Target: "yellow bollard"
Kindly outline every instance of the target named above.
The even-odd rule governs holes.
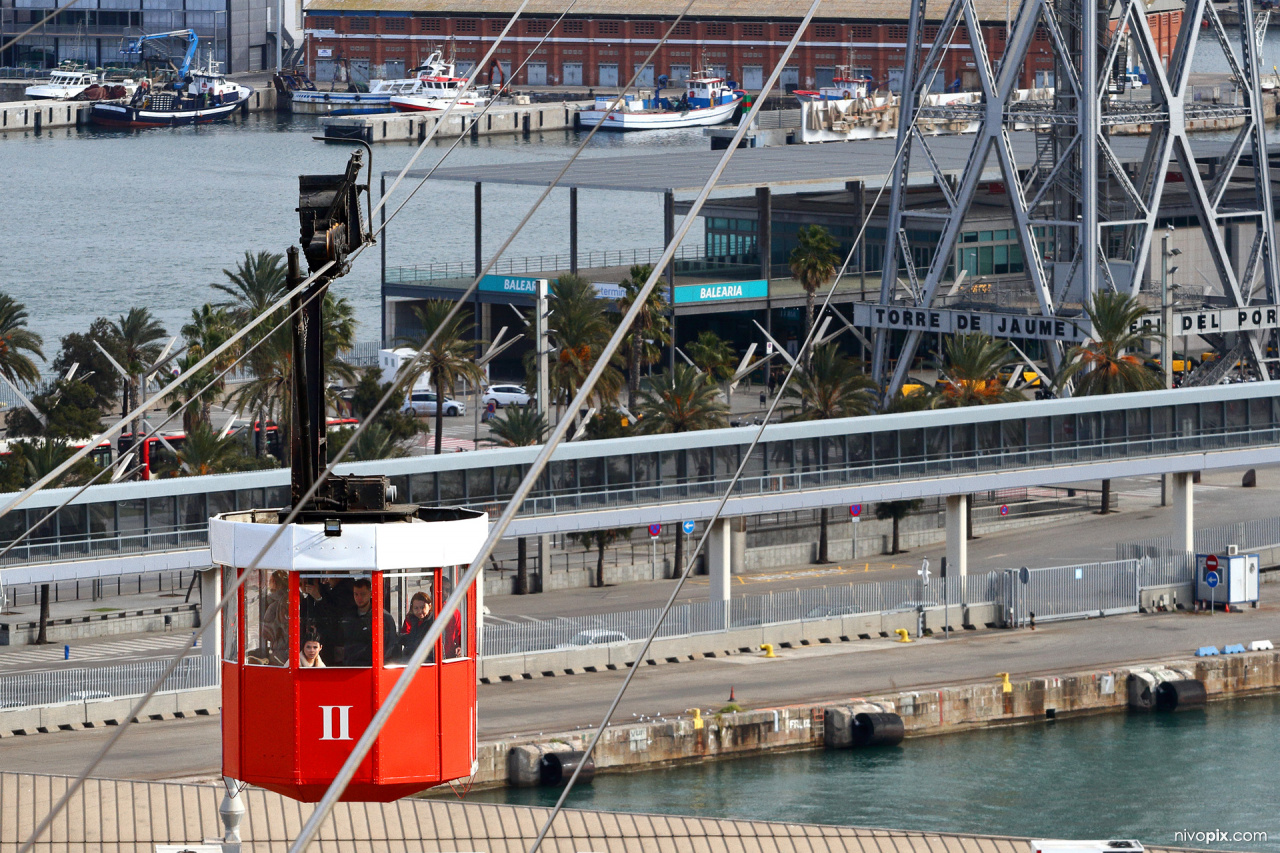
[[[909,635],[909,631],[906,629],[900,628],[895,630],[895,632],[899,638],[896,642],[905,643],[913,642]]]
[[[704,722],[701,716],[701,712],[700,708],[689,709],[693,716],[693,725],[695,730],[704,728]]]
[[[997,673],[997,676],[1002,679],[1001,689],[1002,687],[1002,693],[1008,694],[1013,692],[1013,688],[1010,679],[1010,674],[1006,672],[1004,673]]]
[[[765,652],[764,657],[767,658],[775,658],[777,657],[775,653],[773,644],[761,644],[761,650]]]

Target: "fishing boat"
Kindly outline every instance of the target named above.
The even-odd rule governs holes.
[[[91,109],[90,119],[93,124],[114,127],[160,127],[213,122],[227,118],[247,101],[253,92],[252,88],[229,82],[218,70],[220,63],[215,62],[210,54],[203,70],[191,68],[197,54],[198,38],[195,30],[187,30],[139,36],[121,53],[141,55],[145,42],[172,37],[186,37],[188,46],[174,82],[161,85],[144,79],[127,103],[95,103]]]
[[[426,96],[436,88],[432,83],[443,78],[453,78],[455,66],[453,59],[445,60],[441,51],[433,51],[423,64],[411,70],[411,76],[406,78],[372,81],[367,92],[356,91],[352,85],[348,91],[323,91],[314,86],[292,89],[289,94],[290,110],[299,113],[338,115],[374,114],[393,111],[392,98]]]
[[[821,86],[817,91],[809,90],[797,90],[792,93],[803,103],[813,101],[836,101],[862,99],[867,98],[872,81],[870,77],[857,76],[853,74],[850,66],[837,66],[836,73],[830,86]]]
[[[455,63],[451,60],[437,65],[433,73],[421,75],[417,81],[419,85],[413,92],[402,91],[391,95],[389,101],[391,107],[398,112],[428,112],[445,110],[456,99],[458,108],[467,109],[482,108],[493,98],[489,87],[469,88],[467,78],[457,76]]]
[[[99,76],[81,66],[65,64],[51,72],[50,80],[25,88],[25,96],[30,99],[68,99],[76,97],[90,87],[101,83]]]
[[[660,94],[666,82],[665,75],[659,77],[659,83],[651,98],[628,98],[615,106],[613,97],[597,97],[595,108],[578,112],[578,122],[584,126],[593,126],[599,123],[603,129],[630,131],[718,125],[731,119],[744,101],[745,94],[732,83],[709,72],[699,72],[686,80],[686,89],[678,98],[664,97]]]

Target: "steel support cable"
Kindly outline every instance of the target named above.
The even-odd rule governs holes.
[[[556,816],[563,810],[564,804],[612,718],[663,624],[689,577],[697,559],[749,462],[799,365],[812,344],[820,327],[816,320],[828,307],[858,248],[864,237],[869,220],[864,215],[864,221],[824,299],[796,359],[792,362],[759,427],[756,431],[733,476],[727,485],[712,516],[707,522],[701,536],[692,550],[672,592],[659,613],[654,625],[644,642],[585,751],[583,760],[579,761],[530,849],[530,853],[537,853]],[[910,132],[896,152],[888,175],[873,200],[871,210],[875,209],[892,179],[892,170],[910,143]],[[761,94],[771,90],[778,72],[776,68]],[[820,0],[816,0],[808,15],[813,15]],[[730,147],[735,148],[739,140],[735,137]],[[808,18],[798,31],[804,32]],[[938,60],[939,65],[946,52],[945,48]],[[913,130],[919,114],[909,129]],[[785,54],[778,67],[786,62]]]
[[[485,543],[438,613],[437,618],[405,666],[404,670],[355,744],[347,759],[290,848],[290,853],[305,851],[359,766],[410,684],[452,615],[459,607],[496,544],[502,537],[552,455],[567,433],[573,419],[568,414],[582,408],[662,274],[708,198],[764,102],[760,97],[740,122],[737,132],[705,183],[650,276],[599,355],[580,389],[533,462],[499,519],[491,528]],[[770,76],[763,91],[767,92],[774,84],[821,2],[815,0]],[[270,540],[263,548],[263,553],[273,545]]]
[[[144,414],[145,410],[180,384],[180,380],[175,380],[101,434],[57,468],[19,494],[15,499],[0,509],[0,519],[90,453],[93,446],[116,435],[129,421]],[[329,262],[275,302],[224,343],[191,368],[191,371],[199,370],[298,294],[317,278],[335,265]],[[510,19],[481,62],[488,61],[530,0],[523,0],[521,5]],[[439,123],[426,138],[408,164],[403,167],[392,188],[399,183],[435,133]],[[461,89],[441,115],[441,120],[451,112],[465,90]],[[364,250],[367,243],[357,248],[347,260],[351,264]],[[469,86],[482,66],[478,66],[467,80]],[[384,196],[370,215],[380,210],[387,196]]]
[[[261,338],[233,360],[231,364],[212,379],[189,399],[172,412],[161,422],[143,436],[142,442],[135,442],[135,447],[153,437],[233,370],[259,346],[288,322],[308,303],[320,294],[316,293],[306,298],[298,308],[290,312]],[[52,509],[38,521],[28,527],[15,539],[0,550],[0,560],[55,514],[67,506],[82,494],[90,486],[95,484],[103,475],[115,467],[109,464],[96,474],[63,502]],[[134,467],[124,476],[128,476],[145,466],[145,462]]]
[[[460,133],[456,139],[419,181],[409,192],[407,196],[391,213],[384,222],[370,233],[375,237],[379,236],[387,225],[416,194],[465,138],[465,134]],[[577,4],[580,0],[572,0],[569,4],[538,42],[533,47],[518,67],[511,72],[509,78],[514,79],[534,57],[536,53],[550,37],[564,18]],[[416,153],[381,200],[374,212],[381,210],[385,200],[399,182],[407,173],[408,169],[417,158]],[[490,99],[475,117],[475,123],[495,105],[495,99]],[[423,149],[443,121],[443,117],[422,144]]]
[[[373,408],[367,418],[359,424],[347,442],[319,475],[314,483],[293,508],[249,566],[244,568],[223,595],[214,609],[220,611],[232,600],[249,574],[278,540],[284,531],[332,472],[334,468],[347,454],[364,431],[410,374],[412,368],[434,341],[437,333],[433,332],[407,367],[402,370],[389,389]],[[515,238],[593,137],[605,120],[603,116],[600,121],[584,140],[559,175],[539,198],[470,287],[459,299],[441,325],[446,325],[457,313],[483,277]],[[119,727],[88,767],[76,780],[20,849],[18,853],[28,853],[37,838],[45,831],[52,821],[123,734],[131,723],[132,715],[123,726]],[[226,343],[189,370],[194,371],[202,368],[206,363],[293,296],[299,293],[319,275],[324,273],[334,264],[330,262],[264,311],[262,315]],[[633,76],[625,89],[621,90],[614,104],[620,103],[625,94],[635,83],[643,69],[666,41],[694,3],[690,0],[685,7]],[[188,649],[217,621],[211,619],[192,636],[191,646],[183,647],[171,661],[167,670],[154,684],[150,693],[138,704],[139,708],[154,694],[164,679],[175,669]],[[166,394],[179,382],[175,381],[133,412],[121,419],[113,429],[118,431],[123,424],[148,408],[156,399]],[[22,494],[0,512],[0,517],[30,495]],[[364,244],[351,254],[350,261],[354,261],[368,244]],[[409,164],[401,171],[401,178],[408,170]],[[455,600],[449,614],[456,610],[457,604]],[[50,477],[59,475],[62,471],[55,471]],[[430,647],[430,643],[423,642],[424,648]],[[465,591],[466,584],[458,586]]]
[[[137,716],[158,691],[168,677],[173,673],[189,651],[218,620],[214,617],[206,620],[169,662],[164,670],[153,683],[146,694],[139,699],[121,724],[115,728],[108,740],[53,806],[49,812],[19,849],[19,853],[27,853],[96,768],[130,727]],[[292,319],[318,293],[302,301],[298,307],[290,312],[265,335],[253,344],[216,378],[206,385],[201,394],[229,372],[255,349]],[[214,609],[214,613],[221,612],[247,576],[247,572],[242,575]],[[165,423],[199,398],[198,393],[176,412],[172,413]],[[192,373],[200,367],[195,367],[187,372]],[[269,310],[265,316],[271,315]]]

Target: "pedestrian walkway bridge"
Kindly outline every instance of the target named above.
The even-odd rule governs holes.
[[[725,515],[736,516],[975,492],[983,490],[1269,464],[1280,460],[1280,381],[769,425],[728,502]],[[85,491],[8,556],[0,580],[13,583],[207,565],[206,520],[212,514],[251,507],[280,506],[287,501],[288,470],[278,470],[94,486]],[[755,433],[751,426],[692,433],[570,443],[560,447],[538,486],[508,531],[509,537],[708,519]],[[497,448],[479,451],[341,465],[340,471],[390,474],[400,501],[467,505],[496,514],[505,506],[538,449]],[[42,492],[0,522],[0,541],[9,541],[73,493],[69,489]]]
[[[1033,853],[1027,839],[993,836],[591,811],[564,810],[541,845],[547,853],[606,851],[615,853],[926,853]],[[155,853],[159,844],[184,847],[224,838],[218,810],[225,790],[219,785],[90,779],[34,849],[46,853],[85,853],[108,850],[118,853]],[[529,849],[550,809],[458,801],[407,798],[391,803],[337,803],[309,850],[319,853],[402,853],[406,851],[462,850],[489,853],[523,853]],[[0,851],[14,851],[68,786],[67,777],[0,772]],[[246,808],[239,832],[240,853],[283,853],[315,807],[252,787],[241,794]],[[1167,848],[1146,847],[1153,853],[1163,853]]]

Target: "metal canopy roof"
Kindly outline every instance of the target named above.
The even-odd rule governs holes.
[[[716,185],[718,190],[810,186],[857,181],[880,184],[892,170],[896,139],[739,149]],[[724,151],[706,151],[582,158],[578,158],[558,186],[611,191],[697,193],[709,177]],[[564,167],[565,160],[543,162],[476,165],[438,169],[431,180],[548,186]],[[943,172],[959,175],[965,167],[974,139],[973,135],[929,137],[928,143]],[[1136,136],[1113,138],[1112,146],[1121,161],[1139,161],[1145,156],[1147,137]],[[1034,134],[1027,132],[1011,134],[1016,160],[1025,164],[1034,160]],[[1198,140],[1194,146],[1200,157],[1220,156],[1230,144],[1223,140]],[[921,157],[914,160],[911,174],[926,177],[931,173]],[[998,178],[998,165],[993,153],[986,170]],[[414,171],[408,176],[422,178],[427,171]]]

